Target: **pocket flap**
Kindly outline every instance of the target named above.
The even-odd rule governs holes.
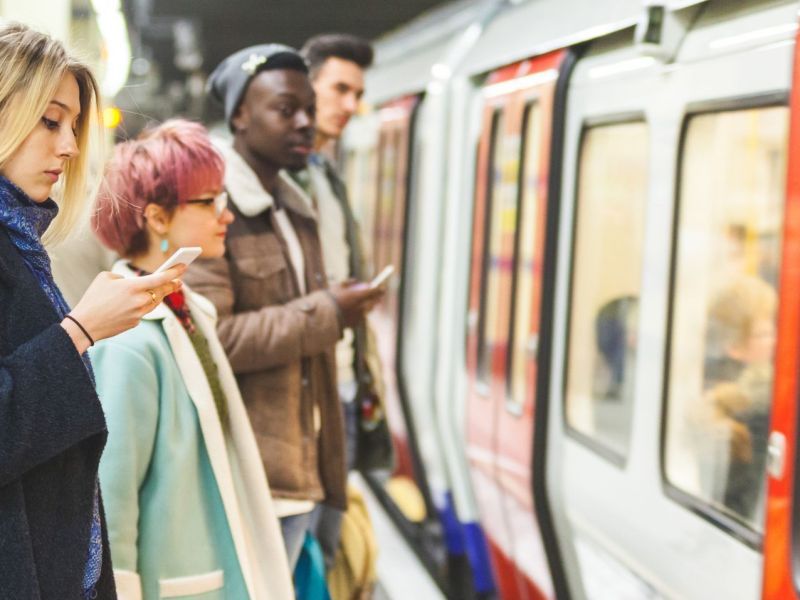
[[[243,257],[235,259],[235,265],[238,272],[245,276],[258,279],[262,279],[285,268],[286,264],[282,255],[276,255],[272,254],[258,257]]]
[[[172,598],[205,593],[224,588],[224,574],[223,570],[217,570],[209,573],[159,580],[159,592],[161,598]]]

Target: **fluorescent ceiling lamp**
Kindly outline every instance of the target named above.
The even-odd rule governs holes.
[[[107,52],[104,77],[100,85],[102,94],[108,98],[113,98],[124,85],[128,78],[132,58],[126,22],[121,10],[120,0],[92,0],[92,4],[97,16],[97,23]]]
[[[749,32],[714,40],[709,43],[709,48],[714,49],[724,48],[738,45],[778,35],[797,31],[798,27],[798,23],[788,23],[780,25],[764,28]]]
[[[535,73],[513,79],[486,86],[483,92],[486,97],[494,97],[511,93],[555,80],[558,76],[558,71],[555,69],[550,69]]]
[[[598,66],[589,70],[589,77],[592,79],[599,79],[610,76],[633,71],[646,68],[658,62],[654,57],[644,56],[625,60],[610,64]]]

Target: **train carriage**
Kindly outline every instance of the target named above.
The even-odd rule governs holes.
[[[497,594],[504,598],[796,598],[795,488],[800,264],[798,120],[798,4],[784,1],[568,2],[533,0],[526,2],[457,2],[383,39],[367,84],[373,110],[353,122],[342,147],[354,202],[358,206],[376,272],[391,261],[401,274],[372,322],[380,334],[392,427],[400,458],[396,473],[371,479],[452,598]]]

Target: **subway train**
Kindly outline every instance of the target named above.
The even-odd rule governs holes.
[[[798,374],[800,367],[800,64],[797,59],[798,3],[779,0],[527,0],[463,0],[435,9],[378,41],[364,108],[349,126],[339,152],[374,273],[391,263],[397,270],[384,300],[370,316],[383,363],[388,417],[398,458],[393,473],[370,473],[367,480],[449,597],[523,599],[790,599],[800,597],[800,519],[797,470]]]

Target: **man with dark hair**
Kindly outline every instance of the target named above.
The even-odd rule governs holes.
[[[312,198],[320,225],[320,235],[328,281],[334,283],[351,279],[363,280],[366,276],[358,229],[344,184],[330,160],[334,145],[357,110],[364,91],[364,71],[372,62],[373,52],[369,43],[359,38],[344,34],[329,34],[311,38],[301,51],[308,61],[312,83],[317,96],[317,125],[314,153],[310,156],[308,169],[294,175]],[[347,468],[357,466],[368,469],[387,468],[392,464],[392,446],[380,401],[382,383],[380,363],[365,321],[344,334],[336,349],[339,394],[343,405],[347,438]],[[341,514],[327,506],[319,509],[316,533],[322,547],[328,568],[332,566],[339,541]]]
[[[343,426],[337,390],[334,349],[344,330],[359,323],[381,294],[367,286],[338,285],[328,289],[318,232],[317,217],[303,191],[282,170],[303,168],[313,147],[315,100],[304,59],[293,49],[276,43],[249,47],[226,58],[209,77],[210,94],[223,104],[226,121],[233,134],[233,143],[217,145],[226,162],[225,185],[235,220],[228,228],[224,258],[197,261],[184,279],[217,306],[219,336],[228,355],[250,417],[273,494],[291,567],[295,565],[316,504],[323,501],[341,511],[346,507]]]
[[[371,45],[366,41],[355,36],[344,34],[327,34],[311,38],[304,46],[301,52],[308,62],[310,75],[317,97],[316,136],[315,148],[318,150],[330,142],[338,140],[351,117],[355,114],[364,91],[364,71],[372,64],[373,52]]]

